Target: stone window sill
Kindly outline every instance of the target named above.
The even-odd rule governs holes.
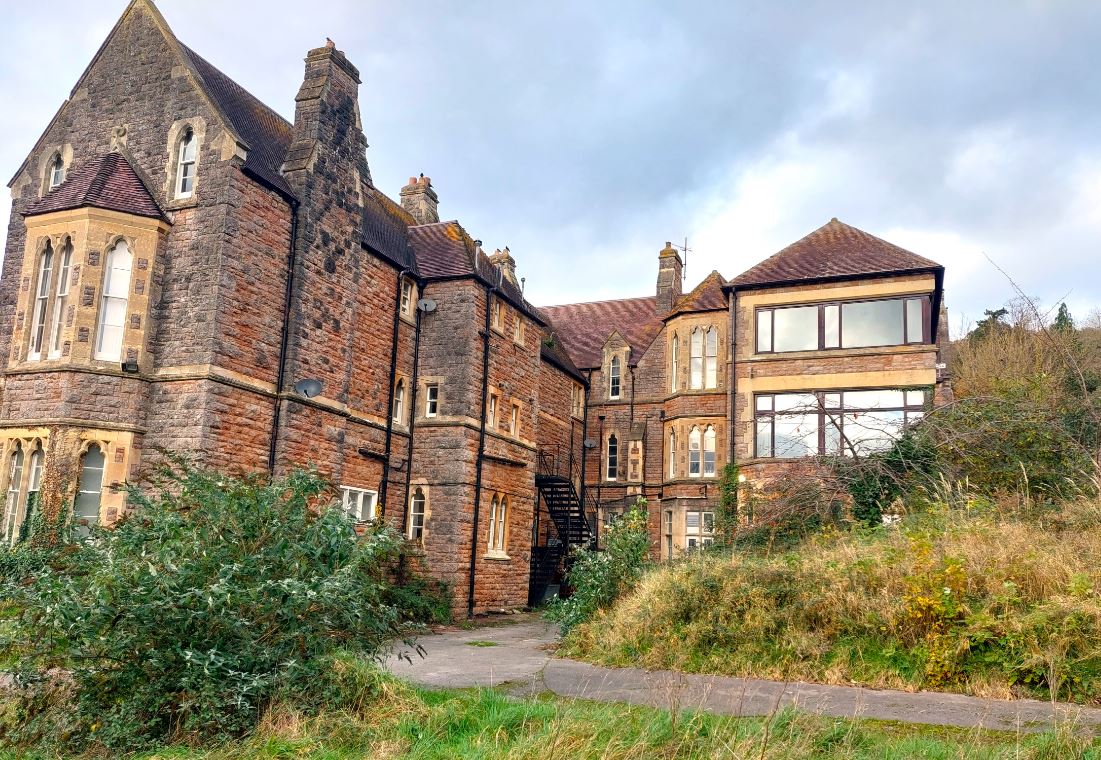
[[[507,561],[511,559],[507,553],[499,550],[489,550],[482,558],[486,560]]]

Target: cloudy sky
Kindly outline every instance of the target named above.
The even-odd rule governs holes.
[[[582,2],[314,0],[162,0],[158,5],[180,38],[290,119],[305,51],[331,37],[362,71],[361,103],[375,183],[394,196],[409,175],[422,172],[434,179],[443,218],[457,218],[490,249],[510,245],[532,302],[545,304],[649,294],[654,288],[657,252],[666,240],[689,240],[688,288],[715,268],[728,278],[835,217],[945,264],[953,330],[1014,295],[1009,284],[986,259],[993,259],[1031,294],[1051,304],[1065,298],[1076,315],[1101,304],[1101,4],[1092,0],[789,2],[750,0],[703,2]],[[126,5],[125,0],[41,0],[6,13],[0,33],[0,174],[10,178]]]

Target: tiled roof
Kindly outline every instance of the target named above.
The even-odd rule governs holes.
[[[603,345],[612,333],[618,331],[632,348],[632,362],[637,361],[657,336],[662,327],[662,318],[656,311],[656,296],[544,307],[539,308],[549,319],[575,365],[581,368],[598,368],[602,362]]]
[[[377,253],[385,257],[402,269],[414,269],[415,265],[408,227],[415,223],[412,217],[398,204],[374,187],[366,187],[363,194],[364,200],[361,229],[362,243]]]
[[[802,282],[940,269],[940,265],[849,225],[835,219],[736,277],[728,283],[728,287],[739,288]]]
[[[684,313],[724,310],[727,306],[723,287],[726,281],[718,271],[713,271],[689,293],[681,297],[670,312],[669,316]]]
[[[548,325],[547,332],[541,340],[540,352],[541,358],[556,366],[563,371],[584,382],[585,378],[572,361],[562,341],[553,325]]]
[[[418,275],[429,280],[433,279],[459,277],[474,277],[487,284],[500,286],[501,295],[510,303],[541,324],[545,321],[544,316],[525,300],[519,288],[507,278],[499,278],[499,270],[480,249],[457,221],[449,221],[409,227],[409,232]]]
[[[95,157],[87,162],[72,168],[64,182],[40,199],[29,204],[23,213],[28,216],[86,207],[95,207],[139,216],[165,219],[164,214],[145,185],[125,158],[119,153],[110,153]]]
[[[244,165],[244,169],[289,197],[293,197],[293,192],[280,171],[291,139],[292,127],[288,122],[246,90],[188,47],[179,43],[200,79],[203,88],[230,122],[232,127],[248,145],[248,152]]]

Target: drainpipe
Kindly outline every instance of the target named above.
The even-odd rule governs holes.
[[[282,395],[286,372],[286,360],[289,346],[290,326],[290,314],[294,285],[295,268],[296,264],[299,201],[289,198],[291,214],[291,227],[287,263],[287,276],[283,308],[282,325],[273,410],[273,417],[268,456],[268,468],[270,475],[274,477],[278,437],[281,419]]]
[[[604,447],[605,443],[604,434],[604,425],[605,415],[598,415],[599,427],[599,438],[600,440],[599,449],[597,489],[596,534],[597,547],[599,547],[599,530],[601,522],[602,492],[602,484],[606,475],[606,468],[604,456]]]
[[[386,408],[387,422],[385,437],[383,468],[379,491],[380,518],[384,518],[387,504],[387,496],[393,433],[393,409],[399,340],[401,293],[404,278],[411,273],[411,269],[403,267],[396,280],[392,334],[391,363],[389,377],[388,403]]]
[[[585,446],[585,442],[587,439],[587,432],[589,404],[589,391],[591,384],[592,369],[587,370],[587,381],[584,390],[584,400],[582,434],[580,477],[580,498],[583,513],[586,503],[585,498],[587,493],[586,476],[586,467],[588,451]]]
[[[403,534],[408,537],[412,467],[412,462],[414,450],[414,429],[417,416],[417,393],[419,382],[419,348],[421,336],[421,327],[422,311],[418,306],[416,310],[412,376],[411,385],[411,412],[409,428],[406,465],[404,518],[402,530]],[[423,283],[417,283],[418,292],[423,292]]]
[[[728,391],[727,396],[727,412],[728,428],[727,432],[728,444],[728,463],[735,463],[735,435],[736,423],[734,417],[736,384],[735,373],[735,358],[737,342],[737,323],[736,292],[732,290],[727,294],[730,301],[729,309],[731,330],[728,345],[729,358],[727,362],[728,367],[727,380]]]
[[[491,299],[498,292],[504,272],[498,269],[498,283],[493,286],[485,286],[486,300],[483,333],[483,373],[481,399],[481,418],[478,453],[476,463],[476,472],[468,588],[468,617],[472,617],[475,603],[475,583],[479,519],[486,437],[488,398],[488,383],[490,364],[491,327],[490,323]]]

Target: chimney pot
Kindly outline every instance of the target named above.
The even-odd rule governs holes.
[[[429,224],[439,222],[438,209],[438,197],[431,185],[431,180],[422,173],[418,176],[411,176],[408,183],[400,192],[401,203],[404,209],[413,216],[418,224]]]

